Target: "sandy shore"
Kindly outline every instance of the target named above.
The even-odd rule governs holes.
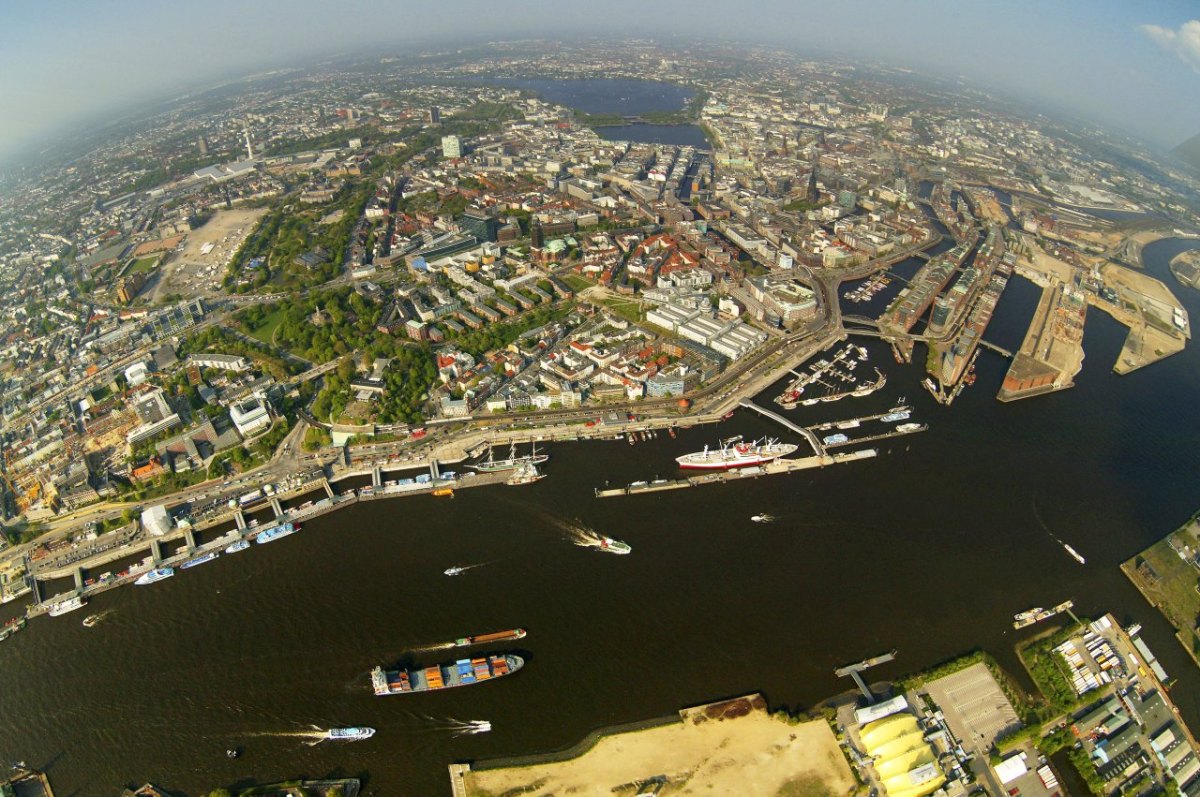
[[[659,775],[670,783],[662,789],[665,795],[776,795],[786,788],[807,790],[797,793],[842,795],[854,788],[854,779],[828,723],[820,720],[793,724],[767,713],[762,697],[753,696],[680,712],[682,722],[655,728],[603,737],[588,752],[568,761],[529,766],[466,772],[463,778],[467,796],[488,797],[505,794],[595,796],[634,795],[638,785]]]

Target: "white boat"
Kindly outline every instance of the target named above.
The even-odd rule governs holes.
[[[174,569],[170,567],[163,567],[161,568],[156,568],[147,572],[141,576],[135,581],[135,585],[148,585],[172,577],[175,573]]]
[[[212,561],[219,557],[219,553],[215,551],[210,551],[200,556],[184,562],[180,565],[180,569],[186,569],[205,563]]]
[[[1069,544],[1063,543],[1063,546],[1070,555],[1081,564],[1086,564],[1085,558],[1081,555],[1073,548]]]
[[[631,546],[623,542],[607,536],[601,536],[595,549],[608,553],[623,555],[631,553]]]
[[[917,423],[904,423],[896,426],[896,431],[903,433],[914,432],[923,430],[927,427],[923,424]]]
[[[337,741],[354,741],[367,739],[374,735],[375,729],[368,727],[349,727],[345,728],[332,728],[327,731],[326,739]]]
[[[764,513],[762,514],[758,514],[751,517],[751,521],[758,523],[767,523],[772,522],[775,520],[774,516],[769,514]]]
[[[251,543],[247,540],[238,540],[233,543],[224,549],[225,554],[230,554],[242,551],[251,547]]]
[[[466,572],[467,568],[462,566],[453,566],[443,571],[445,576],[451,576],[451,577],[460,575],[465,572]]]
[[[80,608],[86,604],[87,600],[81,595],[53,603],[48,610],[48,614],[53,617],[60,616]]]
[[[790,454],[799,447],[795,444],[784,444],[775,439],[762,438],[752,443],[742,442],[739,436],[722,441],[720,449],[713,451],[706,446],[703,451],[684,455],[676,459],[681,468],[688,469],[722,470],[760,465]]]

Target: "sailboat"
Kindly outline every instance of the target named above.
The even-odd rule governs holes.
[[[493,447],[489,446],[487,460],[467,466],[481,472],[499,472],[516,469],[527,464],[538,464],[546,462],[550,457],[545,454],[538,454],[535,441],[532,445],[531,454],[518,456],[516,450],[516,441],[510,444],[509,456],[502,459],[495,459]]]

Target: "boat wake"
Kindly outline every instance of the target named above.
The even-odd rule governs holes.
[[[115,610],[109,609],[88,616],[81,622],[84,626],[89,628],[93,627],[102,621]]]
[[[487,562],[452,566],[443,571],[445,576],[458,576],[471,570],[496,563],[492,561]]]
[[[1038,509],[1036,502],[1036,492],[1031,501],[1031,507],[1035,516],[1041,528],[1073,558],[1080,564],[1086,564],[1086,559],[1071,546],[1056,536],[1048,527],[1043,520]]]
[[[314,746],[327,739],[327,731],[312,724],[309,730],[285,731],[251,732],[243,735],[250,737],[267,738],[291,738],[303,741],[307,746]]]
[[[441,733],[448,733],[455,737],[481,734],[492,731],[491,722],[486,720],[462,720],[451,717],[440,718],[427,715],[416,715],[422,723],[424,730]]]

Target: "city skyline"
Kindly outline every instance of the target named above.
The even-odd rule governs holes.
[[[410,1],[402,9],[362,0],[352,8],[270,2],[246,6],[218,0],[201,21],[188,9],[139,2],[124,3],[121,14],[73,1],[52,9],[23,2],[1,10],[0,69],[8,78],[0,82],[0,161],[35,148],[40,138],[78,129],[122,108],[196,90],[260,70],[307,64],[340,53],[372,49],[401,56],[448,40],[589,35],[739,37],[822,57],[877,60],[947,79],[963,78],[980,87],[1001,90],[1041,108],[1094,121],[1168,149],[1200,132],[1200,109],[1183,100],[1200,90],[1200,22],[1184,2],[1164,2],[1151,9],[1106,2],[1086,5],[1075,0],[1050,8],[1026,2],[998,8],[989,3],[959,10],[951,19],[930,1],[883,8],[868,2],[790,5],[771,1],[733,10],[717,5],[660,4],[649,10],[621,0],[606,5],[607,13],[581,21],[562,20],[542,1],[490,16],[484,5],[468,1],[480,11],[447,16],[434,4]]]

